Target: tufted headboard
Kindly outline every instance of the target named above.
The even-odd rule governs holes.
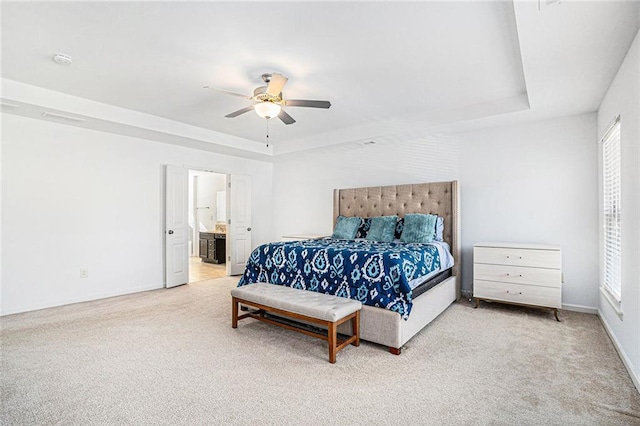
[[[333,206],[334,226],[339,215],[349,217],[353,216],[368,217],[395,215],[402,217],[407,213],[424,213],[436,214],[444,218],[444,240],[448,242],[455,260],[455,265],[452,271],[453,275],[460,276],[461,255],[459,205],[459,193],[457,181],[444,182],[370,187],[346,189],[334,189],[333,198]]]

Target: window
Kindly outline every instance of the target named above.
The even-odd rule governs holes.
[[[603,180],[602,184],[603,196],[603,265],[603,287],[619,304],[621,301],[621,176],[620,133],[620,121],[619,116],[602,138],[602,158]]]

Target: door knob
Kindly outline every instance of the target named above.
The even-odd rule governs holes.
[[[248,226],[247,231],[251,231],[252,229],[253,228],[249,227]]]
[[[172,234],[175,232],[173,230],[169,230],[168,233],[168,234]]]

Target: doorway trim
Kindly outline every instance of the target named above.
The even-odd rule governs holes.
[[[231,207],[229,201],[231,188],[228,186],[231,179],[231,172],[218,171],[196,166],[168,164],[163,164],[163,169],[162,192],[161,215],[162,219],[161,224],[163,255],[162,270],[164,287],[167,288],[167,281],[166,270],[167,266],[166,243],[167,234],[166,223],[167,208],[166,203],[166,174],[167,166],[178,167],[186,170],[187,188],[188,186],[188,171],[192,170],[197,171],[213,173],[225,176],[225,183],[227,194],[226,212],[227,222],[227,238],[228,236],[228,220],[230,216]],[[226,256],[225,267],[226,276],[230,275],[230,269],[229,255],[232,245],[230,237],[225,239]],[[184,201],[186,210],[189,211],[189,196]],[[190,258],[188,243],[184,249],[187,253]],[[187,277],[189,276],[189,266],[187,261]],[[187,285],[190,282],[187,278]]]

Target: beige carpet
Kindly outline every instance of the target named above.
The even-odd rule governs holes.
[[[10,316],[2,318],[1,425],[181,424],[194,425],[215,424],[385,424],[598,425],[640,425],[640,397],[596,316],[562,311],[563,323],[557,323],[549,312],[486,304],[475,310],[467,302],[455,304],[405,346],[401,356],[393,356],[382,347],[367,343],[341,351],[334,366],[327,361],[326,342],[248,319],[240,322],[238,330],[230,328],[230,290],[237,279],[223,278],[166,290],[160,290]]]

